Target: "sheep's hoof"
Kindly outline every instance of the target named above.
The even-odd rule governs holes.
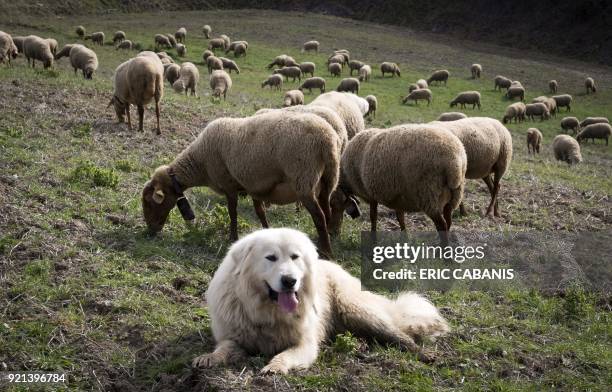
[[[161,130],[158,128],[156,128],[155,131],[156,135],[161,135]]]

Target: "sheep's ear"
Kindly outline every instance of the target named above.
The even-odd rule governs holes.
[[[155,203],[160,204],[164,201],[165,197],[164,192],[160,189],[156,189],[158,190],[155,190],[152,196],[153,199]]]

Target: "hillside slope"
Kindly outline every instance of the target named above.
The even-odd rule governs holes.
[[[305,11],[329,14],[382,23],[395,24],[423,31],[450,34],[458,38],[486,41],[506,46],[532,49],[559,54],[585,61],[612,64],[612,7],[611,3],[605,0],[544,0],[536,2],[521,0],[501,0],[497,1],[481,0],[458,2],[443,0],[394,0],[382,2],[370,0],[345,0],[333,1],[309,0],[303,1],[279,0],[220,0],[216,1],[200,0],[136,0],[132,1],[118,0],[62,0],[44,3],[36,0],[27,0],[17,3],[5,0],[0,0],[0,23],[14,22],[24,15],[51,14],[70,14],[149,11],[160,10],[197,10],[235,8],[254,8]]]

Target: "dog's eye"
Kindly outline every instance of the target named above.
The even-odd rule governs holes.
[[[265,259],[269,259],[268,260],[273,262],[277,261],[277,257],[274,255],[269,255],[265,257],[267,258]]]
[[[295,259],[299,258],[299,255],[295,254],[293,254],[290,256],[292,260],[297,260]]]

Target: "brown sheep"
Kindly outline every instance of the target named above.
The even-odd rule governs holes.
[[[527,141],[528,153],[539,154],[540,150],[541,142],[543,138],[542,133],[536,128],[529,128],[526,135]]]

